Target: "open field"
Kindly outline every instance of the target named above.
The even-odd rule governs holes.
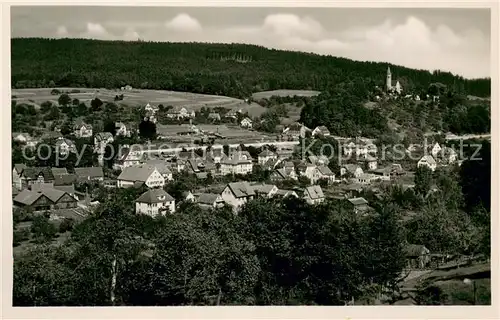
[[[124,99],[116,103],[132,106],[144,105],[148,103],[155,105],[162,104],[166,106],[182,106],[191,108],[196,111],[204,107],[223,107],[232,110],[242,110],[242,112],[248,112],[251,117],[259,116],[267,110],[256,103],[249,104],[240,99],[222,96],[198,94],[186,92],[134,89],[128,91],[101,89],[79,88],[57,88],[61,92],[66,91],[72,99],[77,99],[88,104],[93,99],[97,97],[103,101],[113,102],[116,95],[124,94]],[[51,94],[52,88],[34,88],[32,89],[13,89],[12,94],[19,103],[29,103],[40,104],[46,101],[56,102],[59,96]],[[72,90],[81,92],[75,93],[71,93]]]
[[[278,96],[282,97],[291,96],[303,96],[307,97],[316,96],[320,94],[320,92],[318,91],[306,90],[292,90],[280,89],[282,90],[265,91],[259,92],[252,94],[252,98],[257,99],[269,98],[272,96]]]

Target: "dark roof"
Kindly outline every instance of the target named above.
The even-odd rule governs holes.
[[[367,205],[368,203],[369,202],[365,199],[361,197],[357,198],[348,199],[349,202],[355,206],[363,205]]]
[[[312,200],[313,199],[319,199],[324,198],[324,195],[322,190],[320,186],[318,185],[314,185],[306,188],[306,192]]]
[[[321,174],[331,176],[333,175],[333,173],[330,169],[329,167],[325,166],[318,166],[317,169],[319,170]]]
[[[25,177],[29,179],[37,179],[39,175],[43,175],[45,181],[49,180],[53,180],[54,178],[52,171],[50,167],[26,167],[23,172]]]
[[[124,168],[120,175],[118,176],[118,180],[121,180],[137,182],[145,182],[154,171],[157,170],[156,167],[143,165],[144,166],[136,166],[128,167]]]
[[[197,203],[202,204],[207,204],[214,205],[212,204],[218,200],[216,199],[220,196],[218,194],[208,193],[202,193],[197,196]]]
[[[159,203],[169,201],[174,201],[174,198],[162,189],[158,188],[159,189],[152,189],[147,191],[140,196],[136,201],[136,202],[147,203]]]
[[[255,193],[253,189],[249,184],[247,181],[241,181],[239,182],[229,183],[228,186],[237,199],[238,198],[249,196],[255,196]]]
[[[51,188],[41,188],[41,190],[35,191],[25,189],[18,194],[14,199],[14,201],[25,205],[31,205],[42,196],[46,197],[50,200],[55,203],[56,202],[67,193],[63,191]]]
[[[52,172],[54,176],[59,175],[68,174],[67,168],[53,168],[55,167],[51,168]]]
[[[76,182],[77,178],[78,177],[74,174],[62,174],[58,175],[55,175],[54,178],[54,185],[57,186],[70,185]]]
[[[75,168],[75,175],[80,179],[84,178],[87,179],[88,177],[93,178],[102,178],[104,177],[103,168],[101,167],[82,167],[78,168]]]

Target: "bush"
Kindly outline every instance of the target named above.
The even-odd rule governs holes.
[[[27,229],[24,229],[20,230],[14,231],[13,236],[13,246],[15,247],[19,245],[20,245],[20,243],[29,239],[29,233]]]
[[[56,229],[54,225],[49,221],[49,218],[43,215],[39,215],[34,218],[31,226],[31,230],[37,243],[42,243],[50,241],[56,234]]]
[[[66,218],[60,223],[59,228],[59,233],[66,233],[64,232],[69,231],[73,230],[74,224],[74,220],[70,218]]]
[[[59,95],[61,92],[57,89],[52,89],[51,94],[52,95]]]

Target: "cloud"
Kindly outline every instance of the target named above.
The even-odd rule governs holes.
[[[202,29],[201,25],[198,20],[192,17],[187,14],[181,13],[165,24],[165,25],[168,29],[172,29],[179,32],[194,32],[201,31]]]
[[[327,30],[317,21],[311,17],[280,13],[268,15],[259,23],[227,26],[202,25],[198,19],[185,13],[181,13],[163,24],[159,21],[125,21],[116,19],[99,23],[88,21],[84,32],[76,35],[84,38],[134,40],[140,37],[145,40],[156,41],[187,41],[237,43],[250,43],[278,49],[295,50],[350,58],[356,60],[386,62],[414,68],[433,70],[438,69],[450,71],[468,77],[483,77],[490,74],[490,46],[489,39],[478,29],[469,29],[459,33],[443,23],[434,29],[420,19],[409,15],[404,21],[396,23],[390,19],[382,20],[378,24],[361,27],[352,27],[335,30]],[[63,25],[56,30],[56,36],[71,36]],[[166,28],[172,32],[165,32]]]

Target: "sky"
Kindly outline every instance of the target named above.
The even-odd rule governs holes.
[[[87,38],[109,40],[135,40],[139,38],[147,41],[249,43],[271,48],[318,53],[364,61],[387,62],[412,68],[431,70],[441,69],[469,78],[490,77],[490,9],[389,8],[283,8],[159,7],[93,7],[59,6],[45,7],[11,7],[11,37]]]

